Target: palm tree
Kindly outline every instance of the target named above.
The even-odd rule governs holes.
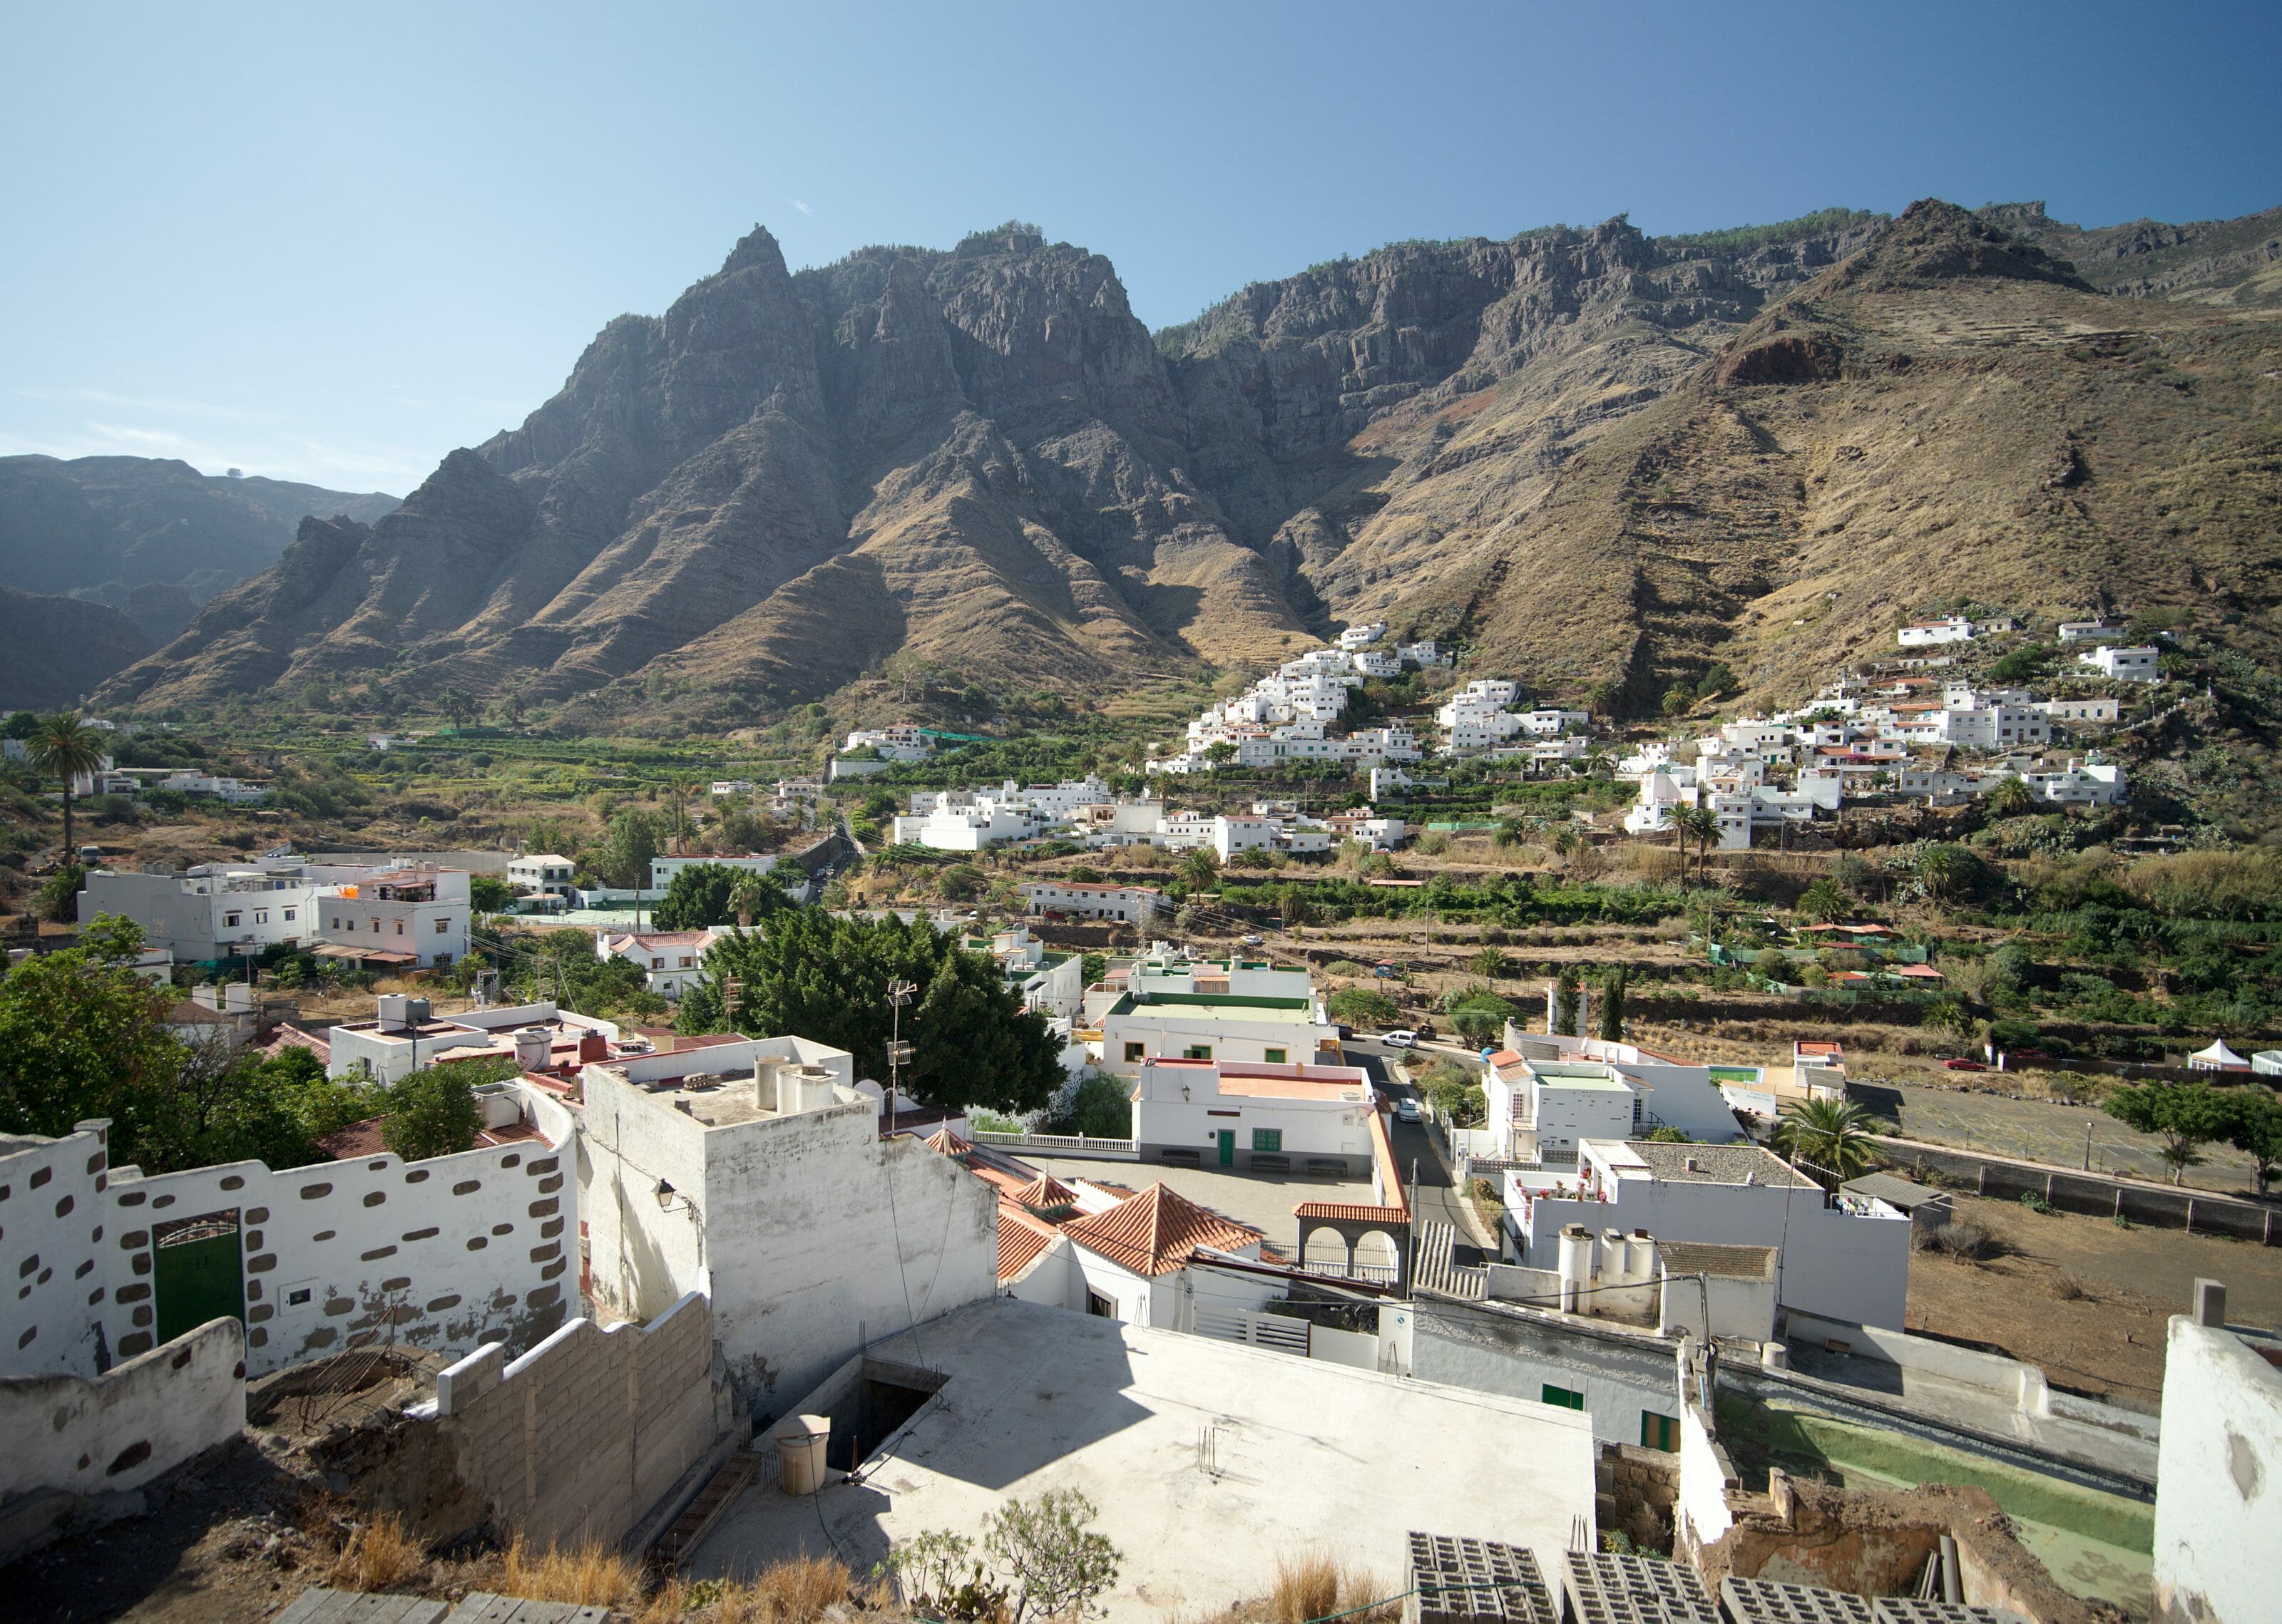
[[[1722,833],[1717,814],[1710,807],[1676,807],[1670,814],[1671,823],[1680,831],[1682,841],[1693,839],[1698,847],[1698,884],[1705,883],[1708,871],[1708,851],[1711,845],[1719,840]]]
[[[783,890],[772,875],[748,870],[732,886],[728,900],[741,929],[750,929],[753,915],[785,900]]]
[[[66,864],[77,861],[74,837],[73,781],[79,776],[94,774],[103,765],[103,752],[97,732],[71,713],[58,713],[42,719],[27,743],[28,755],[36,771],[61,779]]]
[[[1857,1178],[1870,1166],[1875,1154],[1870,1135],[1870,1120],[1864,1108],[1857,1102],[1831,1099],[1796,1102],[1777,1121],[1769,1137],[1774,1148],[1794,1162],[1808,1164],[1817,1180],[1830,1186]]]
[[[1217,878],[1221,865],[1216,853],[1212,848],[1199,847],[1190,851],[1184,858],[1181,866],[1181,874],[1197,892],[1201,893]]]
[[[1495,979],[1503,973],[1506,968],[1505,955],[1501,949],[1494,946],[1486,946],[1476,954],[1471,962],[1471,967],[1494,992]]]
[[[2022,778],[2015,775],[2008,777],[1990,793],[1987,801],[1988,813],[1993,818],[2009,818],[2024,815],[2033,808],[2035,798],[2030,787]]]
[[[674,835],[675,849],[678,854],[683,850],[683,838],[686,827],[686,810],[688,801],[699,792],[699,781],[686,776],[676,776],[670,780],[668,789],[675,809]]]
[[[1812,923],[1828,924],[1843,923],[1852,911],[1851,900],[1842,887],[1828,876],[1818,878],[1806,887],[1797,901],[1797,913]]]

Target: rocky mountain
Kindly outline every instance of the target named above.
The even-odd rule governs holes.
[[[50,709],[75,703],[108,677],[151,653],[151,642],[125,614],[106,605],[62,597],[33,594],[0,585],[0,711]]]
[[[2175,225],[2144,220],[2094,229],[2052,220],[2040,203],[1991,205],[1980,211],[1982,218],[2058,258],[2069,260],[2089,284],[2104,292],[2129,297],[2165,298],[2221,305],[2282,305],[2282,207],[2233,220]]]
[[[208,598],[276,562],[305,514],[346,514],[369,523],[395,508],[396,498],[380,493],[349,493],[258,476],[204,476],[181,460],[97,456],[69,460],[25,454],[0,459],[0,577],[23,592],[74,596],[121,608],[154,646],[178,636]]]
[[[1641,705],[1716,658],[1773,689],[1889,636],[1893,616],[1962,594],[2027,612],[2176,601],[2271,636],[2274,323],[2255,303],[2105,293],[2006,220],[1927,202],[1897,220],[1835,210],[1782,226],[1659,240],[1625,223],[1388,248],[1246,290],[1184,326],[1150,336],[1106,259],[1016,225],[974,236],[951,251],[878,247],[795,275],[760,228],[660,318],[622,316],[597,336],[561,392],[514,429],[450,458],[396,511],[371,522],[309,520],[274,568],[213,599],[183,635],[106,688],[107,703],[160,705],[384,671],[392,684],[499,691],[713,727],[834,691],[897,654],[986,682],[1108,693],[1157,672],[1260,662],[1339,620],[1385,613],[1404,628],[1460,631],[1542,687]]]

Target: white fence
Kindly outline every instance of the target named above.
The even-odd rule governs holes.
[[[1401,1279],[1400,1266],[1373,1264],[1358,1262],[1350,1266],[1343,1262],[1306,1261],[1297,1265],[1303,1272],[1332,1279],[1347,1279],[1388,1284],[1395,1283]]]
[[[1200,1307],[1195,1312],[1193,1330],[1198,1334],[1307,1355],[1310,1352],[1311,1323],[1303,1319],[1232,1309]]]
[[[1139,1161],[1136,1141],[1129,1139],[1109,1139],[1083,1136],[976,1131],[971,1137],[975,1143],[1009,1149],[1026,1150],[1076,1157],[1129,1161]]]

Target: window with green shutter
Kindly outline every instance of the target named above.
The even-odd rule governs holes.
[[[1127,1041],[1124,1047],[1124,1057],[1127,1063],[1139,1062],[1145,1057],[1145,1043],[1137,1041]]]
[[[1677,1453],[1679,1448],[1677,1419],[1643,1410],[1641,1415],[1641,1447]]]
[[[1189,1047],[1184,1052],[1184,1059],[1208,1061],[1213,1058],[1213,1048],[1209,1045],[1197,1045]]]
[[[1279,1153],[1281,1149],[1281,1130],[1256,1128],[1252,1131],[1252,1149],[1256,1152]]]
[[[1281,1048],[1269,1048],[1264,1050],[1264,1062],[1269,1063],[1285,1063],[1287,1060],[1287,1049]]]
[[[1543,1384],[1541,1401],[1548,1404],[1581,1411],[1585,1406],[1584,1394],[1550,1384]]]

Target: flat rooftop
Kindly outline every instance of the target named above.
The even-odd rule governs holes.
[[[1113,1624],[1161,1624],[1166,1618],[1209,1614],[1272,1587],[1277,1552],[1331,1538],[1342,1560],[1372,1570],[1390,1595],[1402,1585],[1409,1529],[1424,1528],[1532,1548],[1544,1572],[1557,1572],[1574,1516],[1594,1517],[1594,1443],[1586,1415],[1524,1400],[1409,1380],[1303,1357],[995,1297],[873,1345],[876,1357],[925,1366],[944,1377],[940,1389],[866,1455],[858,1483],[836,1469],[816,1496],[787,1496],[771,1460],[694,1552],[683,1572],[691,1579],[746,1574],[795,1555],[838,1555],[859,1574],[886,1557],[890,1543],[936,1528],[973,1535],[1007,1497],[1076,1488],[1098,1508],[1096,1526],[1124,1558],[1106,1612]],[[790,1411],[856,1416],[858,1369],[846,1368]]]
[[[1780,1157],[1762,1147],[1747,1142],[1719,1145],[1627,1141],[1610,1147],[1611,1169],[1620,1177],[1647,1177],[1668,1182],[1735,1185],[1749,1183],[1774,1187],[1820,1188],[1810,1178],[1796,1172]]]
[[[1605,1065],[1598,1063],[1531,1063],[1529,1068],[1543,1085],[1565,1090],[1595,1091],[1630,1094],[1647,1086],[1627,1082]]]

